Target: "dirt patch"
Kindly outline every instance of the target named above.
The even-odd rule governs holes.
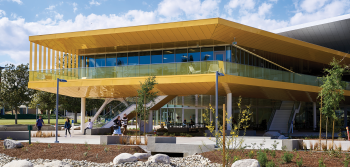
[[[272,150],[267,152],[265,151],[263,151],[267,153],[268,162],[269,161],[273,160],[276,166],[287,167],[293,167],[297,166],[296,161],[297,153],[298,155],[299,153],[299,158],[297,160],[300,161],[301,156],[303,160],[303,162],[302,166],[305,167],[312,167],[319,166],[319,165],[318,161],[322,158],[326,166],[344,166],[344,161],[347,156],[349,156],[349,153],[342,153],[336,156],[335,155],[331,156],[326,152],[322,152],[300,151],[296,151],[288,152],[294,154],[292,161],[293,162],[287,163],[283,163],[282,158],[282,157],[284,153],[283,151],[276,151],[276,156],[273,158],[271,155]],[[200,154],[203,156],[211,160],[212,162],[217,163],[222,163],[222,159],[221,152],[217,151],[210,151],[212,152],[207,152]],[[253,159],[257,159],[257,150],[243,150],[243,152],[239,151],[231,151],[230,153],[230,157],[239,156],[241,160],[242,159],[250,159],[248,155],[249,151],[253,151],[254,153]],[[231,166],[231,162],[229,166]]]
[[[51,143],[50,144],[44,143],[32,143],[30,146],[29,143],[21,143],[25,146],[20,149],[4,149],[3,143],[1,140],[0,145],[0,153],[3,153],[12,157],[15,157],[23,159],[56,159],[60,160],[65,159],[80,160],[78,161],[85,160],[100,163],[107,163],[112,162],[115,157],[121,153],[128,153],[132,154],[137,153],[145,153],[145,151],[140,148],[136,146],[128,146],[108,145],[104,146],[102,145],[86,144],[88,145],[82,144],[65,144],[61,143],[57,144]]]

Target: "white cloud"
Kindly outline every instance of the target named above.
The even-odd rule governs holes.
[[[6,16],[6,12],[2,10],[0,10],[0,18],[4,16]]]
[[[57,6],[53,5],[51,5],[47,8],[44,9],[48,10],[52,10]]]
[[[63,19],[63,14],[56,13],[55,18],[55,19],[59,20]]]
[[[308,12],[313,12],[318,9],[324,6],[326,2],[330,1],[328,0],[304,0],[302,1],[300,6],[302,10],[304,10]]]
[[[236,9],[238,6],[240,9],[241,10],[249,10],[254,9],[256,3],[255,0],[230,0],[224,7],[231,16],[233,9]]]
[[[272,4],[263,3],[260,7],[259,5],[258,12],[258,14],[262,16],[268,13],[272,7]]]
[[[24,3],[20,0],[12,0],[10,1],[15,2],[19,4],[20,4]]]
[[[90,5],[94,5],[98,6],[102,3],[100,3],[94,0],[93,0],[89,2]]]
[[[78,4],[74,2],[72,5],[73,5],[73,9],[74,13],[76,12]]]

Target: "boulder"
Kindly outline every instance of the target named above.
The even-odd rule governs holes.
[[[33,167],[33,164],[31,162],[24,160],[15,160],[11,161],[12,162],[6,164],[6,165],[3,166],[5,167]]]
[[[255,159],[242,159],[244,160],[239,160],[234,162],[231,167],[260,167],[260,166],[259,162]]]
[[[282,135],[276,131],[267,131],[269,132],[265,132],[263,136],[272,137],[277,137]]]
[[[146,159],[150,157],[151,155],[148,153],[135,153],[133,154],[138,160],[141,159]]]
[[[4,141],[4,145],[5,149],[21,148],[23,147],[22,143],[18,142],[14,140],[9,139],[5,139]]]
[[[57,160],[55,161],[54,161],[47,163],[44,164],[45,167],[73,167],[73,166],[65,162],[64,162]]]
[[[285,135],[281,135],[277,138],[280,139],[288,139],[288,137],[283,136]]]
[[[154,163],[159,163],[170,164],[170,157],[168,155],[162,154],[156,154],[156,155],[149,157],[148,161]]]
[[[114,158],[113,163],[115,165],[122,163],[129,162],[133,162],[137,161],[137,158],[134,156],[128,153],[124,153],[120,154]]]

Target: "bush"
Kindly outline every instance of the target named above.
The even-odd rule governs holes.
[[[254,155],[254,151],[250,151],[248,154],[249,158],[252,159],[253,159]]]
[[[275,163],[273,161],[269,161],[266,165],[266,167],[275,167]]]
[[[282,157],[282,160],[286,163],[292,162],[291,161],[294,155],[291,153],[285,152]]]
[[[319,167],[326,167],[326,165],[324,163],[322,158],[317,162],[319,163]]]
[[[258,161],[262,167],[265,167],[267,163],[268,160],[267,157],[266,153],[265,153],[261,151],[258,152],[258,158],[257,156]]]
[[[301,157],[300,161],[296,160],[296,163],[298,167],[302,167],[303,161]]]
[[[276,156],[276,151],[271,151],[271,155],[274,159]]]

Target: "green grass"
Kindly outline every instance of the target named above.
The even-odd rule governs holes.
[[[35,125],[36,121],[35,119],[17,119],[17,124],[20,125]],[[0,119],[0,125],[14,125],[15,123],[15,119]],[[65,119],[58,119],[58,124],[60,125],[64,125],[65,121]],[[56,120],[54,119],[50,119],[50,123],[51,125],[55,125],[56,124]],[[47,125],[48,119],[43,119],[45,124]],[[80,120],[78,120],[78,123],[80,123]]]

